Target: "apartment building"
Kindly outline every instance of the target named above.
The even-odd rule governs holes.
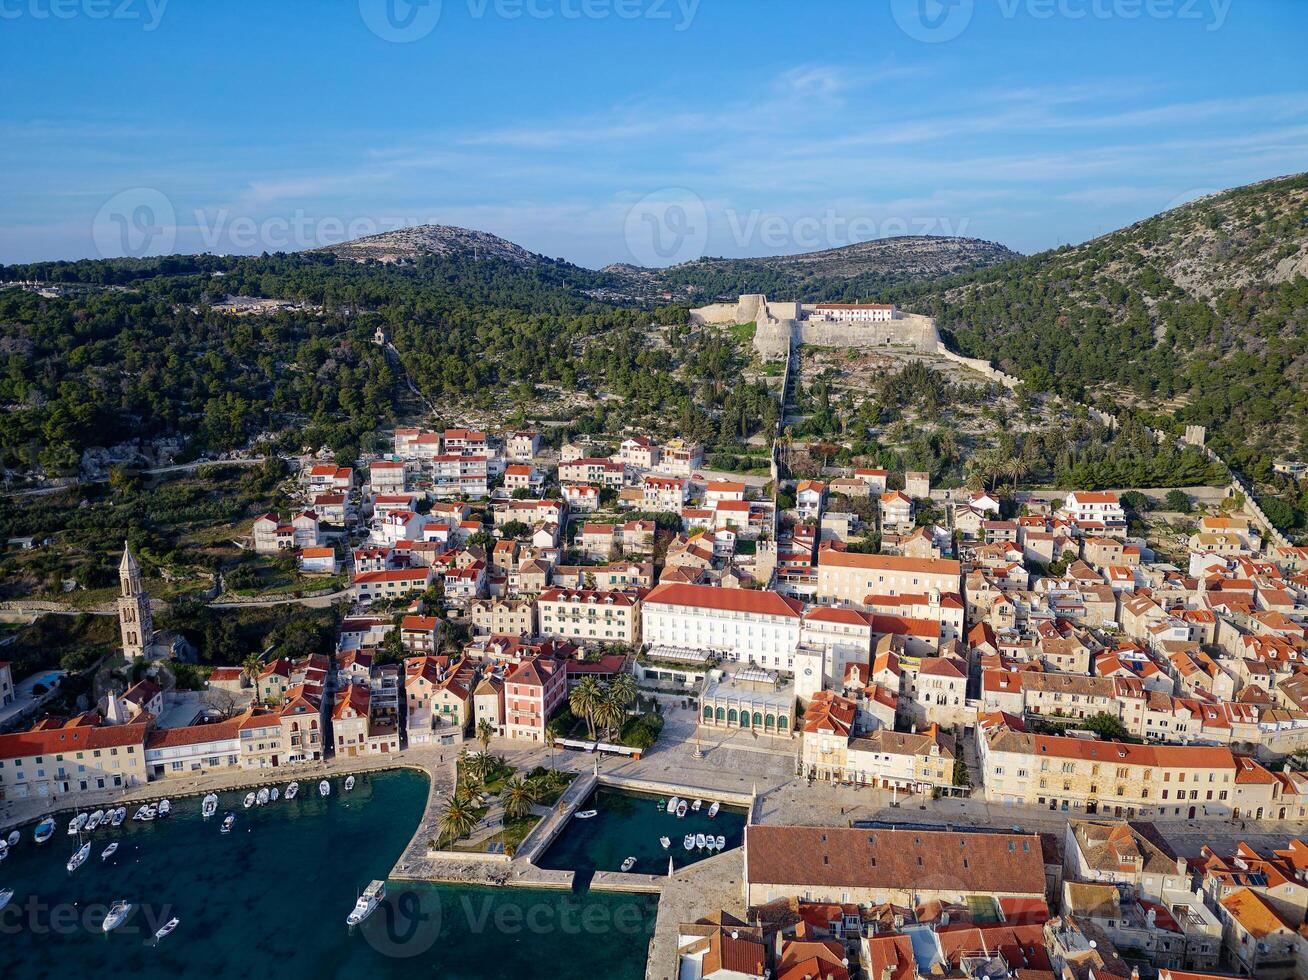
[[[844,603],[861,606],[868,596],[892,596],[927,593],[932,590],[957,594],[961,592],[961,566],[958,561],[946,559],[923,559],[898,556],[858,554],[827,549],[818,553],[817,596],[820,601]]]
[[[799,601],[776,593],[669,582],[655,587],[645,598],[641,614],[643,638],[649,644],[716,652],[733,661],[752,661],[766,667],[789,670],[793,668],[795,650],[800,641],[803,605]]]
[[[640,599],[638,594],[618,591],[570,590],[551,588],[542,593],[537,600],[541,636],[558,637],[593,643],[634,645],[640,642]]]

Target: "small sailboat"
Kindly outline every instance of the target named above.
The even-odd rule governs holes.
[[[45,816],[37,825],[34,831],[34,841],[38,844],[42,844],[48,841],[55,831],[56,824],[52,816]]]
[[[158,804],[157,811],[158,815],[165,818],[169,816],[171,812],[171,801],[168,799],[164,799]]]
[[[280,790],[276,787],[271,787],[269,794],[269,798],[270,802],[275,802],[279,799],[280,795]]]
[[[105,817],[104,810],[95,810],[89,817],[86,822],[85,829],[88,833],[94,830],[101,824]]]
[[[688,851],[692,850],[694,843],[694,836],[688,833],[683,839],[683,848]]]
[[[113,855],[118,850],[119,846],[118,842],[113,842],[106,847],[102,852],[101,857],[102,861],[107,859]]]
[[[114,903],[102,924],[102,930],[106,933],[110,932],[118,927],[128,918],[134,906],[124,900],[119,900]]]
[[[702,800],[697,798],[693,802],[690,809],[694,812],[699,812],[702,806]]]
[[[347,927],[353,927],[360,924],[374,912],[385,896],[385,885],[383,881],[373,880],[356,901],[356,905],[347,918]]]
[[[180,921],[177,917],[172,918],[157,930],[154,935],[155,942],[157,943],[176,929]]]
[[[115,828],[120,827],[125,820],[127,815],[127,811],[126,807],[121,806],[114,810],[110,822],[111,826]]]
[[[318,787],[321,797],[327,797],[331,790],[331,786],[328,780],[325,779],[320,782]]]
[[[202,805],[202,817],[207,820],[215,814],[219,799],[216,794],[210,793],[203,798]]]
[[[14,892],[12,889],[7,888],[3,889],[0,889],[0,910],[6,907],[12,899]]]
[[[575,818],[581,820],[586,820],[591,819],[597,816],[598,811],[593,809],[581,811],[574,814]]]
[[[697,833],[695,839],[695,844],[697,849],[705,849],[706,839],[704,833]]]
[[[355,776],[352,774],[347,777],[344,784],[344,788],[346,792],[350,792],[354,788],[355,782]]]
[[[243,804],[244,808],[248,809],[254,805],[256,800],[256,794],[253,792],[249,792],[244,799]]]
[[[622,863],[620,870],[623,872],[628,872],[636,865],[636,857],[632,856],[628,856]]]
[[[676,810],[676,814],[678,818],[684,818],[688,810],[688,806],[687,802],[683,800],[678,803]]]
[[[671,841],[667,836],[663,836],[659,838],[661,846],[666,851],[670,846]]]
[[[286,788],[285,799],[288,801],[295,799],[298,793],[299,786],[298,781],[294,781]]]
[[[85,861],[89,855],[91,850],[91,844],[86,842],[73,854],[66,864],[66,867],[69,873],[76,871]]]
[[[235,822],[235,814],[229,810],[225,815],[220,828],[220,833],[226,834],[230,832]]]
[[[720,809],[720,804],[718,801],[714,801],[710,806],[708,812],[708,818],[715,818]]]
[[[21,841],[21,833],[17,830],[13,830],[8,836],[6,842],[9,847],[14,847]]]
[[[71,836],[78,834],[85,826],[89,818],[87,814],[83,813],[78,813],[69,823],[67,832]]]
[[[270,796],[269,790],[266,788],[260,788],[256,795],[255,801],[258,806],[262,806],[268,803]]]
[[[678,797],[674,796],[668,800],[667,809],[668,814],[675,814],[679,803]]]
[[[726,842],[724,835],[718,835],[715,842],[717,850],[721,850],[725,848]]]

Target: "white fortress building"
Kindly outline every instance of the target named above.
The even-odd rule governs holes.
[[[900,346],[927,353],[936,353],[941,346],[934,322],[930,317],[901,312],[892,304],[870,303],[845,304],[837,303],[802,304],[795,302],[772,302],[760,294],[741,295],[736,303],[719,303],[692,310],[692,320],[704,324],[732,325],[755,323],[754,347],[764,359],[785,359],[796,344],[826,347],[863,347]]]

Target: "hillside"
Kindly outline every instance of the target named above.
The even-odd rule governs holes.
[[[1305,494],[1272,475],[1273,459],[1308,458],[1308,222],[1308,174],[1262,182],[1203,198],[1100,238],[939,283],[902,288],[896,295],[907,308],[936,316],[943,336],[965,354],[987,358],[1039,388],[1089,399],[1115,411],[1129,406],[1156,423],[1176,430],[1189,423],[1207,426],[1209,443],[1232,464],[1277,494],[1295,515],[1276,508],[1280,517],[1299,523],[1308,521]]]
[[[454,226],[426,224],[393,230],[314,250],[320,253],[328,253],[349,261],[391,263],[416,260],[424,256],[463,257],[497,259],[526,267],[548,264],[553,261],[492,234]]]
[[[775,298],[807,300],[853,300],[871,298],[891,286],[943,277],[993,266],[1020,256],[1002,245],[970,238],[935,236],[903,236],[873,240],[826,250],[782,256],[733,259],[707,257],[660,270],[644,269],[628,265],[607,266],[602,271],[619,280],[640,285],[639,291],[649,292],[659,287],[677,297],[693,296],[700,299],[731,298],[743,293],[761,292]]]

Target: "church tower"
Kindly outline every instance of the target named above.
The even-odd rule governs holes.
[[[118,610],[123,651],[128,660],[146,656],[153,641],[154,632],[148,594],[143,589],[140,566],[125,542],[124,552],[120,565],[120,595],[118,599]]]

